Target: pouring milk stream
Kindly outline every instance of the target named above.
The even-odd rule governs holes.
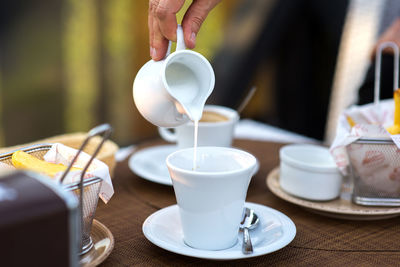
[[[186,123],[189,119],[193,121],[195,125],[194,138],[194,147],[193,168],[195,170],[198,126],[198,123],[201,118],[205,103],[214,88],[215,78],[213,70],[210,64],[206,58],[197,52],[186,49],[184,41],[182,27],[178,24],[177,33],[177,42],[176,51],[170,54],[171,41],[169,44],[167,55],[163,60],[159,61],[150,60],[140,69],[135,78],[133,85],[133,95],[135,104],[142,116],[155,125],[162,127],[174,127]]]

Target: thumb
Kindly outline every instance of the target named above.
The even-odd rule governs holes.
[[[219,0],[194,0],[186,12],[182,21],[182,27],[183,27],[185,43],[188,48],[194,48],[196,43],[196,37],[199,31],[202,24],[211,10],[221,1]]]

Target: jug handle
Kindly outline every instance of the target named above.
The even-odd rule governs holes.
[[[177,40],[176,51],[181,50],[187,49],[186,48],[186,47],[184,39],[183,30],[182,26],[178,24],[177,29]],[[171,46],[172,42],[170,40],[168,46],[166,57],[171,53]]]

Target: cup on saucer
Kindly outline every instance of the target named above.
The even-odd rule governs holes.
[[[239,115],[237,111],[223,106],[206,105],[204,109],[202,118],[199,122],[198,131],[198,146],[215,146],[230,147],[232,143],[235,125],[239,119]],[[165,128],[159,127],[158,130],[161,137],[168,142],[176,143],[179,149],[193,147],[194,141],[194,123],[190,121],[183,125],[173,128]]]
[[[179,210],[182,226],[184,242],[190,247],[207,250],[220,250],[230,248],[236,244],[238,237],[238,232],[247,191],[257,160],[253,155],[238,149],[223,147],[198,147],[196,167],[193,171],[193,148],[179,150],[169,155],[166,160],[167,165],[172,181]]]

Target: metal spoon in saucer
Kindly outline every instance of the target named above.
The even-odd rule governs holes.
[[[249,254],[253,253],[253,249],[249,233],[249,230],[253,229],[257,226],[259,222],[259,218],[258,217],[253,210],[246,207],[245,208],[243,214],[243,218],[240,224],[240,229],[244,230],[243,231],[243,239],[242,250],[243,254]]]

